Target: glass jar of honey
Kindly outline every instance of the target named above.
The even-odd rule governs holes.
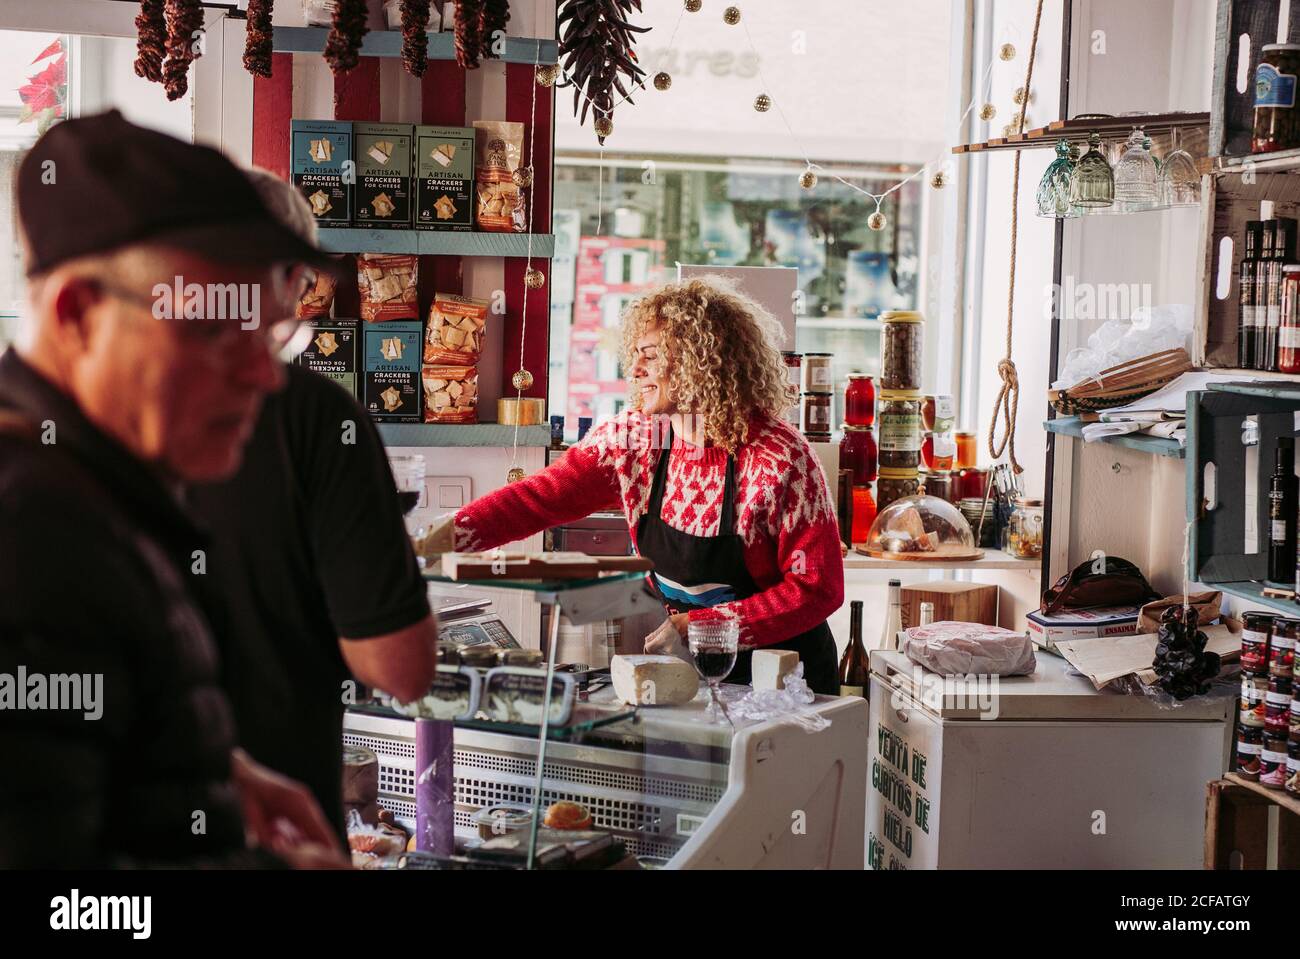
[[[978,446],[977,436],[974,432],[964,431],[959,431],[955,434],[956,446],[956,468],[960,470],[976,467]]]

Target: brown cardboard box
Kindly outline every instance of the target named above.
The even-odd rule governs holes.
[[[934,622],[953,621],[997,625],[998,589],[997,585],[950,581],[935,581],[901,588],[901,618],[904,629],[920,624],[920,603],[929,602],[934,603]]]

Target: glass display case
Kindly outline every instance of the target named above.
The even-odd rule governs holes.
[[[819,697],[807,710],[829,720],[827,727],[811,733],[805,723],[711,719],[706,712],[710,697],[701,682],[693,699],[677,705],[627,706],[616,696],[610,672],[556,661],[560,619],[578,625],[610,622],[661,607],[641,572],[565,581],[491,580],[491,586],[527,596],[543,612],[542,665],[531,670],[483,671],[475,711],[452,719],[411,718],[376,695],[350,708],[345,715],[343,745],[373,752],[378,762],[378,806],[415,836],[411,851],[372,862],[375,868],[675,868],[777,857],[782,862],[862,867],[866,712],[862,699]],[[442,609],[444,635],[510,658],[522,653],[482,603],[472,610]],[[829,806],[814,832],[825,842],[771,843],[770,804],[792,788],[791,808]],[[524,696],[542,691],[536,723],[501,721],[488,688]],[[498,686],[503,676],[514,681],[527,673],[529,689]],[[722,686],[733,702],[749,689]],[[447,577],[426,572],[427,580],[446,585]],[[809,764],[818,774],[803,775],[800,766]],[[781,813],[779,827],[789,826],[789,813]],[[769,762],[779,747],[781,763]]]

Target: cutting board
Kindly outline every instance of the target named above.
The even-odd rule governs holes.
[[[598,556],[572,552],[553,552],[533,553],[500,551],[451,553],[442,555],[442,574],[455,581],[505,579],[556,580],[594,578],[603,573],[612,572],[647,572],[653,569],[653,563],[649,559],[638,556]]]

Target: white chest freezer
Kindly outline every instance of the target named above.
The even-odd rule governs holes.
[[[1230,758],[1233,700],[1191,700],[1174,709],[1160,709],[1144,697],[1096,690],[1086,678],[1068,674],[1065,660],[1040,652],[1035,675],[998,679],[997,687],[947,684],[895,652],[872,652],[871,661],[866,859],[869,868],[1199,868],[1202,862],[1206,783],[1222,775]]]

